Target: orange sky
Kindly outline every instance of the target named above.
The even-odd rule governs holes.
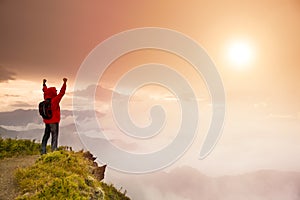
[[[227,42],[239,38],[245,38],[253,42],[258,54],[255,73],[260,79],[273,71],[275,76],[285,81],[285,77],[293,78],[299,63],[297,57],[300,46],[298,37],[300,24],[299,19],[299,2],[295,0],[283,1],[277,0],[275,1],[252,1],[247,3],[239,1],[190,1],[186,3],[178,1],[151,1],[109,2],[93,1],[89,4],[83,5],[78,1],[54,2],[49,3],[31,1],[27,2],[9,1],[1,1],[1,16],[0,23],[2,28],[0,40],[1,44],[0,51],[1,66],[17,73],[17,77],[24,78],[37,78],[46,74],[56,75],[58,70],[63,74],[69,74],[72,78],[89,51],[99,43],[111,35],[128,29],[149,26],[155,26],[173,29],[181,32],[191,37],[197,41],[206,49],[217,64],[218,68],[222,70],[224,79],[232,77],[228,74],[233,74],[224,62],[223,57]]]
[[[227,98],[228,126],[224,133],[245,131],[243,127],[239,127],[235,122],[250,127],[258,128],[261,122],[250,120],[260,120],[266,118],[274,121],[283,119],[299,120],[300,114],[300,94],[298,78],[300,71],[300,61],[299,57],[300,47],[300,4],[298,0],[256,0],[247,2],[237,0],[215,1],[157,1],[90,1],[84,5],[79,1],[27,1],[1,0],[0,5],[0,89],[0,111],[12,110],[22,108],[35,108],[41,94],[41,80],[45,77],[49,80],[49,84],[60,87],[62,78],[66,76],[69,80],[68,93],[62,103],[64,108],[71,109],[72,89],[77,71],[84,59],[95,46],[112,35],[129,29],[152,26],[172,29],[180,32],[192,38],[200,44],[214,61],[223,81]],[[192,84],[204,85],[202,79],[191,69],[186,70],[187,64],[163,52],[145,50],[129,54],[117,60],[106,73],[101,84],[107,89],[111,89],[120,76],[128,70],[136,65],[152,61],[165,62],[186,75]],[[247,41],[253,48],[254,56],[250,67],[244,70],[235,70],[227,56],[229,46],[237,40]],[[233,138],[225,138],[220,142],[228,146],[232,145]],[[297,126],[284,125],[295,135],[298,130]],[[197,97],[208,97],[207,92],[199,90]],[[214,159],[221,155],[216,153]],[[280,137],[277,137],[275,148]],[[99,99],[103,98],[100,93]],[[221,152],[220,148],[215,151]]]
[[[149,26],[154,26],[173,29],[182,33],[192,38],[205,48],[210,56],[214,60],[223,80],[228,98],[233,101],[243,98],[251,98],[251,101],[274,101],[273,104],[288,104],[300,111],[298,102],[300,95],[298,88],[299,61],[300,41],[299,37],[300,29],[300,6],[298,0],[255,1],[243,2],[237,1],[190,1],[186,3],[179,1],[145,1],[115,2],[93,1],[83,5],[76,1],[55,2],[15,1],[1,1],[0,8],[0,23],[1,27],[0,48],[1,81],[9,80],[12,72],[15,80],[25,80],[39,83],[42,78],[46,77],[58,86],[62,77],[68,76],[72,85],[78,69],[83,60],[94,47],[109,36],[128,29]],[[247,40],[254,48],[254,59],[251,66],[246,70],[234,70],[226,57],[230,44],[236,40]]]

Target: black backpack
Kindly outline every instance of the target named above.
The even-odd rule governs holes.
[[[42,119],[51,119],[52,117],[51,103],[51,99],[47,99],[39,103],[39,111],[40,115],[44,118]]]

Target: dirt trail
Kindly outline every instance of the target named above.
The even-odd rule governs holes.
[[[0,160],[0,200],[10,200],[15,198],[18,194],[15,181],[14,178],[14,172],[17,168],[29,166],[33,164],[39,156],[37,155],[33,155],[35,156],[27,156],[11,158],[6,158],[2,160]]]

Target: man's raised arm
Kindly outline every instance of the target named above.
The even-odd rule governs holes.
[[[63,82],[64,82],[62,86],[58,95],[61,99],[62,97],[65,93],[66,89],[66,86],[67,78],[63,78]]]
[[[43,91],[44,93],[47,89],[46,82],[48,80],[44,79],[43,80]]]

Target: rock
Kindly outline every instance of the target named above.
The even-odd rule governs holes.
[[[96,178],[99,182],[100,181],[104,179],[104,175],[105,171],[107,165],[106,165],[99,167],[95,167],[92,172],[92,173]]]

